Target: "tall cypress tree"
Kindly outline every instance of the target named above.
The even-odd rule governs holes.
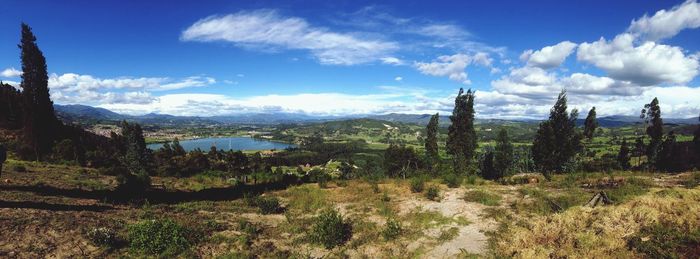
[[[617,156],[617,160],[619,165],[621,169],[626,170],[630,168],[630,150],[628,145],[625,139],[623,139],[621,145],[620,144],[620,149]]]
[[[22,103],[23,101],[21,92],[16,89],[12,86],[4,83],[0,80],[0,128],[15,129],[20,128],[23,122],[22,119]]]
[[[508,131],[504,128],[499,131],[496,141],[496,144],[494,158],[495,158],[494,165],[499,178],[510,175],[513,166],[514,160],[513,146],[508,135]]]
[[[427,157],[429,162],[431,166],[439,161],[438,138],[439,113],[435,113],[431,118],[426,128],[426,133],[425,148]]]
[[[695,161],[699,163],[700,163],[700,124],[696,126],[698,127],[697,128],[694,133],[693,143],[694,143],[696,154],[696,156],[699,161]],[[698,119],[700,122],[700,115]]]
[[[55,133],[58,122],[55,116],[53,104],[50,98],[48,86],[48,77],[46,61],[41,50],[36,43],[36,38],[27,24],[22,23],[21,28],[21,44],[18,46],[21,50],[22,71],[23,71],[21,84],[23,101],[24,114],[23,118],[24,134],[24,143],[33,150],[37,159],[50,152],[54,141],[56,137]]]
[[[460,88],[458,95],[455,99],[455,105],[452,116],[450,116],[451,124],[448,129],[447,152],[453,157],[454,169],[456,173],[464,173],[473,160],[477,146],[477,138],[474,123],[475,112],[473,107],[474,103],[474,93],[469,89],[465,95],[462,88]]]
[[[593,107],[592,108],[589,112],[585,120],[584,126],[584,130],[583,135],[589,140],[593,138],[594,133],[598,126],[598,124],[596,116],[596,109],[597,108]]]
[[[655,98],[650,103],[645,105],[642,111],[642,117],[644,118],[647,125],[646,134],[650,137],[650,141],[647,147],[646,153],[647,159],[650,163],[654,163],[658,161],[657,156],[660,148],[663,141],[663,122],[661,117],[661,113],[658,100],[659,99]]]
[[[550,115],[548,120],[541,123],[532,146],[533,159],[537,167],[548,177],[550,172],[563,172],[571,168],[569,166],[581,148],[581,134],[576,131],[576,119],[578,115],[578,111],[574,108],[569,115],[567,112],[567,99],[566,92],[562,91],[559,95],[556,103],[550,111]]]

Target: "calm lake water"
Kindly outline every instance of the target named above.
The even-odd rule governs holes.
[[[255,139],[248,137],[224,137],[222,138],[207,138],[188,140],[181,140],[180,143],[186,151],[190,151],[199,148],[205,152],[209,150],[211,146],[215,146],[219,149],[228,150],[267,150],[274,149],[281,150],[290,147],[295,147],[297,145],[265,140]],[[147,148],[156,150],[162,147],[163,143],[157,143],[155,144],[149,144]]]

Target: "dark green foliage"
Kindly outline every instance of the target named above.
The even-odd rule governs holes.
[[[105,227],[101,227],[97,228],[93,228],[86,232],[86,236],[91,242],[97,246],[112,248],[116,247],[120,241],[116,233],[113,229]]]
[[[657,169],[668,172],[678,172],[684,169],[678,160],[681,159],[677,145],[676,141],[676,137],[674,131],[672,131],[667,134],[658,151],[655,164]]]
[[[281,212],[282,209],[279,202],[279,199],[275,197],[259,197],[256,202],[256,204],[262,214],[273,214]]]
[[[496,145],[494,155],[494,168],[496,172],[496,178],[500,178],[511,175],[513,167],[514,161],[514,155],[513,146],[508,135],[508,131],[504,128],[500,130],[500,131],[496,140]]]
[[[617,156],[617,161],[620,168],[624,170],[628,170],[631,167],[630,162],[630,151],[627,143],[625,139],[624,138],[620,146],[620,149]]]
[[[0,175],[2,172],[3,164],[4,164],[7,158],[7,150],[4,144],[0,143]]]
[[[440,199],[440,190],[437,186],[433,185],[430,185],[427,189],[425,193],[425,197],[430,200],[433,201],[439,201]]]
[[[472,202],[476,202],[484,205],[491,206],[496,206],[500,204],[501,198],[499,195],[476,189],[478,190],[473,190],[465,193],[464,198],[465,201]]]
[[[190,243],[187,239],[189,232],[186,228],[169,219],[162,220],[147,220],[128,226],[128,237],[131,248],[148,254],[157,255],[167,252],[167,253],[173,255],[189,249]]]
[[[595,107],[592,107],[587,116],[584,123],[584,129],[583,134],[586,138],[590,140],[593,138],[595,131],[598,127],[598,123],[596,117],[596,112]]]
[[[0,128],[15,129],[22,127],[23,118],[22,115],[23,114],[22,103],[23,101],[21,92],[10,85],[4,83],[0,81]]]
[[[547,176],[552,172],[562,172],[569,171],[573,169],[571,165],[576,155],[581,149],[581,136],[576,130],[576,126],[575,122],[579,112],[575,108],[571,113],[567,113],[567,99],[566,92],[562,91],[559,95],[557,101],[552,109],[548,120],[541,123],[534,140],[532,148],[533,159],[537,167]]]
[[[483,157],[481,162],[480,163],[480,174],[484,179],[493,180],[497,179],[499,176],[494,164],[494,153],[491,151],[487,151],[487,152]]]
[[[428,164],[432,167],[439,162],[440,156],[439,158],[438,141],[438,135],[439,113],[435,113],[431,118],[426,128],[426,132],[425,147]]]
[[[453,159],[454,169],[457,174],[464,174],[475,156],[477,146],[477,137],[474,125],[474,93],[469,89],[465,95],[462,88],[460,88],[458,95],[455,99],[455,105],[452,116],[450,116],[451,124],[448,129],[447,148],[447,153],[451,155]]]
[[[393,240],[399,237],[403,231],[400,222],[394,219],[388,219],[386,223],[386,225],[382,232],[382,236],[383,236],[385,240]]]
[[[26,172],[27,170],[25,166],[23,165],[14,165],[12,169],[14,170],[12,171],[19,172]]]
[[[21,42],[19,46],[21,50],[22,73],[22,81],[20,85],[22,89],[23,125],[24,143],[32,149],[36,159],[42,159],[43,156],[51,152],[53,143],[57,135],[57,128],[60,124],[56,117],[54,112],[53,103],[50,98],[48,86],[48,77],[46,61],[41,50],[36,43],[36,38],[27,24],[22,23],[21,28]]]
[[[53,148],[53,154],[57,160],[68,161],[77,161],[79,156],[77,151],[77,147],[71,139],[64,139],[57,143]]]
[[[694,133],[693,144],[694,142],[694,147],[696,154],[696,162],[699,169],[700,167],[700,124],[695,126],[697,126],[697,127]],[[700,115],[699,117],[699,122],[700,120]]]
[[[423,191],[424,189],[425,183],[425,179],[422,177],[413,177],[410,181],[410,190],[415,193],[419,193]]]
[[[443,174],[442,180],[443,178],[443,183],[447,185],[450,188],[456,188],[460,186],[462,179],[463,178],[454,173],[448,173],[444,175]]]
[[[642,108],[641,116],[645,121],[646,125],[647,123],[646,134],[651,138],[647,147],[646,153],[648,160],[653,163],[657,161],[657,156],[660,148],[663,141],[663,122],[661,117],[661,113],[658,100],[657,98],[654,98],[651,103],[645,105],[643,110]]]
[[[119,159],[122,165],[126,170],[118,176],[121,189],[133,195],[138,195],[150,186],[150,179],[148,171],[148,158],[151,156],[146,147],[145,141],[143,136],[143,132],[140,125],[135,123],[129,123],[124,121],[120,124],[121,130],[121,137],[114,137],[123,152]]]
[[[327,250],[343,244],[349,240],[352,236],[352,225],[344,219],[341,214],[334,210],[329,209],[324,211],[316,218],[310,234],[311,240],[315,243],[323,245]]]
[[[414,151],[412,147],[408,147],[399,145],[395,145],[391,144],[385,151],[384,156],[384,166],[388,175],[392,177],[396,177],[400,176],[406,178],[408,174],[419,167],[420,160],[417,155]]]
[[[655,224],[655,225],[644,227],[636,234],[628,240],[628,246],[640,253],[644,254],[650,258],[696,258],[700,257],[700,229],[687,229],[681,226],[668,225],[664,224]]]

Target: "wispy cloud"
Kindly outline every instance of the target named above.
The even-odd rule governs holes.
[[[201,41],[205,42],[220,41],[230,42],[242,47],[296,49],[307,50],[323,64],[351,65],[376,61],[389,55],[400,47],[397,43],[380,39],[363,38],[354,34],[333,32],[327,28],[314,26],[308,23],[305,19],[297,17],[286,17],[273,10],[257,10],[253,11],[244,11],[223,16],[211,16],[198,21],[181,33],[181,39],[187,41]]]
[[[20,71],[12,67],[13,68],[7,68],[3,70],[0,72],[0,76],[7,78],[14,78],[18,77],[22,75],[22,71]]]

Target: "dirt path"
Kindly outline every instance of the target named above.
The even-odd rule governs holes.
[[[477,203],[467,202],[462,199],[466,190],[463,188],[455,188],[453,189],[444,189],[441,202],[436,202],[427,200],[421,197],[422,199],[409,198],[401,201],[400,206],[401,213],[407,213],[416,208],[420,207],[424,210],[436,211],[447,217],[453,218],[456,222],[441,226],[428,230],[428,232],[440,233],[444,229],[453,227],[458,229],[457,236],[450,240],[440,243],[429,249],[425,256],[427,258],[451,258],[459,254],[464,251],[474,254],[483,254],[487,249],[487,239],[485,232],[496,228],[496,222],[491,219],[482,217],[483,211],[486,206]],[[409,248],[417,247],[427,242],[422,238],[409,245]],[[471,222],[467,225],[455,223],[465,219]]]

